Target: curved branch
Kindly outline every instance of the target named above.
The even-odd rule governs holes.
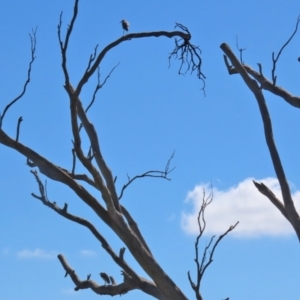
[[[183,39],[184,43],[185,49],[191,51],[196,57],[201,58],[198,52],[199,48],[190,44],[191,35],[189,33],[180,31],[174,31],[170,32],[166,31],[154,31],[152,32],[132,33],[121,37],[115,41],[105,47],[99,54],[96,60],[89,70],[87,70],[79,82],[75,92],[76,96],[79,96],[84,85],[94,73],[107,53],[109,51],[123,42],[128,41],[132,39],[146,38],[151,37],[159,37],[163,36],[169,38],[178,37]],[[198,72],[198,76],[200,79],[199,75],[203,76],[202,72]],[[200,61],[200,66],[198,62],[198,67],[201,67],[201,59]]]
[[[121,190],[120,195],[118,198],[120,200],[122,197],[125,190],[133,181],[137,179],[146,177],[161,178],[168,180],[172,180],[171,179],[167,177],[175,168],[174,166],[170,171],[170,163],[174,156],[175,151],[171,156],[168,160],[164,171],[159,171],[151,170],[139,175],[137,175],[130,179],[128,176],[128,182],[125,184],[123,186]]]

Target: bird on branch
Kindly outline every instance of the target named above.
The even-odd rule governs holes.
[[[116,285],[116,283],[115,279],[111,276],[109,276],[111,284],[114,285]]]
[[[102,272],[99,274],[104,281],[106,286],[106,284],[110,284],[110,279],[108,275],[106,273]]]
[[[123,20],[119,23],[122,23],[123,33],[123,37],[124,35],[124,31],[128,31],[129,29],[129,22],[125,21],[127,20]]]

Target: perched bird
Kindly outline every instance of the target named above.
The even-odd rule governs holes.
[[[109,284],[110,283],[110,279],[108,275],[106,273],[102,272],[98,275],[100,275],[103,280],[104,280],[105,284]]]
[[[123,20],[119,23],[122,23],[123,33],[124,36],[124,30],[127,31],[129,30],[129,22],[125,21],[127,20]]]
[[[111,276],[109,276],[111,284],[114,285],[116,285],[116,283],[115,279]]]

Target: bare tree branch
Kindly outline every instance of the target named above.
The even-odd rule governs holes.
[[[154,170],[148,171],[142,174],[134,176],[135,177],[131,178],[128,175],[128,182],[124,185],[123,186],[120,193],[119,200],[121,199],[126,188],[135,180],[141,178],[147,177],[162,178],[168,180],[170,180],[171,179],[167,177],[175,168],[174,166],[171,170],[169,169],[171,160],[173,159],[175,152],[173,152],[173,153],[170,158],[169,158],[164,171],[156,171]]]
[[[244,64],[242,56],[243,56],[243,51],[247,50],[245,49],[247,48],[240,48],[238,44],[238,37],[236,34],[236,46],[238,50],[240,53],[240,60],[241,64]]]
[[[62,13],[61,11],[58,27],[58,36],[62,57],[62,67],[65,78],[65,82],[67,86],[70,82],[67,67],[67,57],[66,55],[68,47],[70,37],[77,17],[79,0],[75,0],[73,11],[73,17],[72,17],[70,25],[68,27],[66,35],[64,42],[63,42],[61,37],[62,17]]]
[[[230,48],[227,44],[223,43],[220,47],[229,58],[237,72],[239,73],[248,87],[254,95],[257,101],[259,107],[263,122],[266,141],[270,154],[275,171],[280,185],[285,208],[286,214],[298,237],[300,242],[300,218],[295,208],[294,203],[292,199],[290,190],[280,158],[273,137],[273,133],[271,121],[267,106],[262,91],[259,86],[256,80],[250,78],[245,68],[240,63]]]
[[[17,126],[16,141],[17,143],[19,139],[20,125],[23,120],[23,118],[21,117],[19,117]]]
[[[100,78],[100,68],[98,65],[97,72],[97,84],[93,93],[92,99],[91,101],[85,110],[85,113],[89,112],[88,111],[94,103],[96,98],[97,92],[104,86],[108,79],[116,68],[118,67],[119,63],[115,66],[114,66],[110,72],[105,78],[102,84],[101,85]],[[79,131],[80,131],[83,125],[82,126],[82,122],[79,127]]]
[[[300,21],[300,14],[297,19],[296,26],[294,31],[290,37],[287,41],[281,48],[276,57],[275,59],[275,54],[276,53],[272,52],[272,60],[273,64],[272,73],[272,77],[273,85],[275,86],[276,84],[277,76],[275,76],[276,64],[281,54],[284,49],[290,42],[293,38],[297,32],[299,23]]]
[[[90,103],[85,110],[85,113],[87,113],[90,108],[93,104],[95,100],[96,96],[97,93],[99,89],[100,89],[104,86],[108,79],[116,68],[119,66],[119,62],[116,66],[114,66],[107,76],[105,78],[102,84],[101,85],[100,78],[100,69],[98,65],[97,72],[97,78],[98,78],[97,82],[98,82],[95,88],[92,99]]]
[[[287,91],[281,87],[276,85],[274,86],[272,82],[265,78],[262,72],[262,68],[261,64],[258,64],[260,72],[258,72],[252,69],[249,65],[243,64],[242,65],[243,67],[249,75],[251,75],[260,84],[260,88],[268,91],[280,97],[286,101],[288,103],[293,106],[297,108],[300,108],[300,98],[299,96],[295,96],[291,94]],[[229,64],[228,59],[226,55],[223,56],[225,64],[230,75],[237,74],[238,74],[238,71]]]
[[[284,216],[284,217],[289,221],[288,217],[286,213],[285,208],[283,204],[273,193],[269,188],[262,183],[260,183],[253,181],[254,184],[259,191],[261,193],[267,197],[279,210]]]
[[[37,28],[33,29],[35,30],[32,29],[32,33],[30,34],[29,34],[31,46],[31,58],[28,66],[27,73],[27,78],[23,86],[23,89],[21,93],[8,104],[6,106],[2,114],[0,112],[0,130],[2,127],[3,120],[5,116],[5,115],[10,107],[20,99],[23,97],[27,89],[27,87],[31,79],[31,75],[32,67],[34,61],[36,57],[35,55],[36,49],[36,36]]]
[[[122,295],[132,290],[139,289],[138,284],[128,275],[123,271],[122,272],[124,278],[124,282],[120,284],[103,285],[99,285],[94,281],[89,279],[85,280],[80,280],[75,271],[67,262],[63,255],[59,253],[58,258],[66,272],[66,275],[69,275],[76,286],[73,290],[78,291],[81,289],[86,289],[90,288],[92,290],[97,294],[102,295],[108,295],[113,296],[118,295]],[[144,278],[143,284],[148,285],[149,289],[147,290],[148,294],[158,299],[159,299],[159,293],[157,293],[157,288],[145,279]]]
[[[174,54],[175,56],[180,49],[182,54],[182,55],[186,55],[185,60],[181,62],[180,72],[185,62],[188,66],[188,70],[194,71],[197,70],[197,74],[198,78],[204,82],[205,77],[201,70],[201,58],[200,56],[201,52],[199,47],[195,46],[190,43],[191,35],[187,29],[187,28],[180,24],[176,22],[176,26],[180,27],[184,32],[180,31],[176,31],[170,32],[165,31],[134,33],[128,34],[121,37],[104,48],[99,54],[96,60],[92,65],[89,70],[85,72],[78,85],[75,92],[76,96],[79,96],[84,85],[94,73],[97,69],[107,52],[121,43],[132,39],[152,37],[159,37],[164,36],[169,38],[178,37],[182,38],[183,42],[180,45],[177,40],[175,42],[176,46],[169,58],[170,59]]]
[[[216,249],[220,241],[231,231],[237,226],[239,222],[234,225],[230,226],[228,230],[223,234],[218,237],[218,238],[213,245],[214,236],[211,237],[209,243],[205,247],[202,256],[201,263],[199,256],[199,245],[201,237],[202,237],[206,227],[205,211],[209,205],[213,200],[213,195],[212,193],[206,197],[205,191],[203,191],[202,205],[199,211],[197,221],[198,223],[199,233],[196,239],[195,246],[195,259],[194,259],[196,266],[196,282],[193,281],[190,274],[190,271],[188,271],[188,278],[191,286],[194,291],[197,300],[203,300],[200,289],[202,280],[205,272],[208,267],[213,261],[213,256]],[[209,259],[206,258],[209,251]]]
[[[48,198],[46,194],[46,188],[42,183],[38,175],[37,171],[31,170],[31,172],[34,176],[39,186],[40,196],[38,196],[33,193],[32,194],[33,197],[40,200],[44,205],[50,208],[60,215],[67,219],[79,224],[89,229],[96,239],[100,242],[103,249],[109,254],[116,264],[118,264],[128,275],[131,279],[131,284],[129,289],[128,287],[128,291],[134,289],[139,289],[146,293],[156,297],[159,293],[156,288],[154,283],[143,278],[138,276],[130,266],[125,262],[124,257],[125,248],[121,251],[119,256],[113,251],[111,247],[103,236],[99,232],[92,223],[87,220],[72,214],[67,211],[68,206],[66,202],[63,208],[57,206],[56,202],[51,202]],[[81,282],[72,269],[66,266],[67,264],[61,261],[66,271],[71,277],[73,281],[76,285],[77,289],[91,288],[93,291],[96,285],[85,282],[87,281]],[[119,285],[116,285],[114,289],[103,290],[97,286],[97,293],[101,294],[114,295],[121,295],[120,290],[121,288],[121,291],[125,290],[123,284]],[[59,255],[60,260],[63,259],[62,255]]]
[[[203,83],[203,91],[205,87],[205,80],[204,82],[205,76],[201,70],[202,60],[200,56],[201,55],[201,51],[199,47],[194,45],[190,44],[190,39],[191,35],[188,28],[179,23],[176,23],[175,28],[179,28],[184,31],[187,35],[187,37],[181,37],[181,40],[175,39],[175,43],[176,47],[171,53],[169,57],[169,64],[170,66],[170,61],[172,57],[178,58],[181,62],[181,64],[178,73],[181,74],[185,74],[190,70],[192,74],[195,70],[197,72],[197,76]],[[184,73],[182,71],[184,65],[186,65],[186,69],[185,69]]]
[[[146,250],[152,255],[151,251],[141,233],[138,227],[138,225],[132,217],[129,212],[125,207],[121,205],[122,213],[126,219],[129,226],[133,232],[134,232],[141,242]]]
[[[260,71],[258,72],[252,69],[249,65],[243,64],[242,65],[243,67],[249,75],[251,75],[260,84],[260,88],[268,91],[280,97],[286,101],[288,103],[293,106],[297,108],[300,108],[300,98],[299,96],[295,96],[291,94],[287,91],[281,87],[276,85],[274,86],[272,82],[265,78],[262,72],[262,68],[261,64],[258,64],[259,68]],[[237,74],[238,74],[238,71],[233,67],[229,64],[228,59],[226,55],[223,56],[225,64],[230,75]]]

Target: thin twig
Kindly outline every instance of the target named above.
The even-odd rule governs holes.
[[[272,73],[272,77],[273,85],[275,86],[276,84],[277,76],[275,76],[276,64],[281,54],[284,49],[290,42],[293,38],[297,32],[299,23],[300,21],[300,14],[297,19],[296,26],[294,31],[290,37],[287,41],[281,48],[276,57],[275,59],[275,54],[276,53],[272,52],[272,60],[273,64]]]
[[[68,47],[69,41],[78,12],[78,6],[79,0],[75,0],[75,2],[73,12],[73,16],[67,30],[65,41],[63,42],[61,37],[62,17],[63,13],[61,11],[58,27],[58,37],[61,50],[62,58],[62,68],[64,73],[65,79],[65,84],[68,85],[70,81],[69,82],[69,77],[66,62],[67,64],[67,57],[66,55]]]
[[[32,29],[32,33],[30,34],[29,34],[31,46],[31,58],[28,67],[27,74],[27,78],[23,86],[23,89],[21,93],[7,105],[6,106],[2,114],[0,114],[0,130],[2,127],[3,120],[4,118],[6,113],[10,107],[20,99],[22,98],[26,91],[28,85],[31,79],[31,77],[32,65],[36,57],[35,55],[36,49],[36,37],[37,27],[34,29]]]
[[[134,176],[135,177],[131,178],[127,175],[128,179],[128,183],[124,184],[121,190],[120,195],[118,198],[120,200],[122,197],[125,190],[133,181],[137,179],[146,177],[161,178],[165,179],[170,181],[171,179],[167,177],[176,167],[172,167],[174,168],[170,169],[170,164],[172,159],[173,159],[175,152],[173,152],[173,153],[169,159],[168,160],[164,171],[156,171],[154,170],[148,171],[142,174]]]
[[[240,53],[240,60],[241,64],[244,64],[242,57],[243,53],[244,50],[245,52],[246,48],[240,48],[238,44],[238,37],[236,34],[236,46],[238,50]]]
[[[23,120],[23,118],[21,117],[19,117],[17,126],[16,141],[17,143],[19,139],[20,125]]]
[[[93,104],[95,100],[98,90],[102,88],[105,84],[108,79],[116,68],[117,68],[120,63],[119,63],[115,66],[114,66],[110,72],[106,77],[102,84],[101,85],[100,78],[100,70],[99,66],[97,69],[97,74],[98,82],[95,88],[92,99],[90,103],[85,110],[85,113],[87,113],[90,108]]]

